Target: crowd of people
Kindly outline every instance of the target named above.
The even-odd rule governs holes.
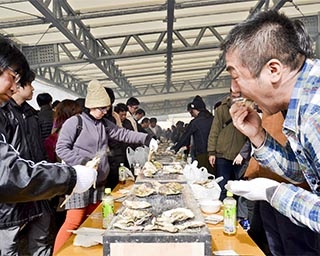
[[[86,97],[73,100],[54,101],[49,93],[38,94],[36,99],[40,110],[35,110],[27,101],[34,97],[32,83],[36,77],[22,52],[8,39],[0,37],[0,165],[1,169],[0,184],[0,255],[51,255],[58,251],[72,234],[67,231],[77,229],[88,215],[99,205],[105,187],[114,188],[118,183],[118,168],[121,162],[131,169],[126,158],[126,149],[145,145],[156,151],[162,140],[172,142],[170,150],[176,154],[185,148],[184,154],[217,177],[222,176],[220,201],[225,199],[227,189],[237,195],[239,208],[238,219],[248,218],[251,225],[249,234],[267,255],[319,255],[320,210],[319,205],[320,188],[319,159],[319,108],[320,62],[313,56],[311,39],[300,21],[293,21],[276,11],[264,11],[235,26],[222,43],[227,69],[232,79],[229,95],[214,105],[214,113],[209,112],[202,97],[197,95],[185,107],[193,119],[187,124],[181,121],[165,130],[160,127],[156,117],[147,117],[137,98],[131,97],[124,103],[114,104],[115,96],[112,89],[103,87],[98,80],[92,80],[88,85]],[[57,212],[65,195],[70,195],[61,215]],[[86,166],[95,157],[101,159],[95,169]],[[250,99],[247,105],[245,99]]]

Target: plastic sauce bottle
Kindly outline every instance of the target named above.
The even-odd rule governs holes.
[[[103,228],[107,228],[111,221],[114,215],[114,199],[112,195],[111,194],[111,188],[105,188],[105,193],[102,199],[102,206]]]
[[[126,169],[123,163],[120,163],[119,170],[118,168],[119,174],[119,183],[121,184],[125,184],[126,182]]]
[[[228,235],[232,235],[236,234],[236,224],[237,226],[236,215],[237,212],[236,207],[236,201],[233,197],[233,196],[232,192],[228,191],[227,192],[227,197],[223,200],[224,210],[224,233]]]

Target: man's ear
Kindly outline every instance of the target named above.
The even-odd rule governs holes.
[[[270,59],[265,65],[268,70],[270,76],[270,80],[274,85],[274,83],[278,83],[281,78],[282,73],[283,69],[283,66],[281,62],[277,59]]]

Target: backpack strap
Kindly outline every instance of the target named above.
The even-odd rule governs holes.
[[[73,140],[72,146],[74,145],[80,134],[82,130],[83,126],[83,122],[81,117],[78,113],[77,117],[78,119],[78,123],[76,127],[76,131],[75,136]]]

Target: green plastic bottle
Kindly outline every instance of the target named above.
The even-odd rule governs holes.
[[[105,193],[102,199],[102,206],[103,228],[108,228],[109,225],[114,215],[114,199],[112,195],[111,194],[111,188],[105,188]]]
[[[232,192],[228,191],[227,192],[227,197],[223,200],[224,210],[224,233],[228,235],[232,235],[236,234],[237,228],[237,215],[236,217],[237,212],[236,205],[236,201],[233,197],[233,196]]]

